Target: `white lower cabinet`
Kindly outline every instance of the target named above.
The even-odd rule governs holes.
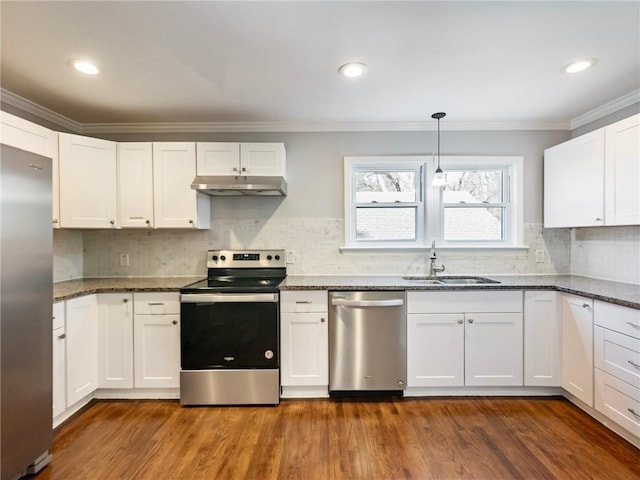
[[[327,291],[282,291],[281,296],[281,383],[283,396],[299,397],[312,396],[328,396],[328,296]]]
[[[562,387],[568,392],[592,408],[593,406],[593,301],[583,297],[567,294],[562,294]]]
[[[558,387],[562,386],[562,329],[560,295],[557,291],[525,291],[524,296],[524,385],[529,386],[537,386]]]
[[[179,388],[180,354],[180,302],[178,293],[135,293],[134,298],[134,388]]]
[[[133,295],[129,293],[98,294],[98,388],[133,388]]]
[[[66,408],[66,341],[65,318],[65,302],[55,302],[53,306],[52,369],[52,399],[53,417],[60,415]]]
[[[446,386],[521,386],[523,382],[523,350],[522,291],[488,292],[407,292],[407,359],[407,387]]]
[[[97,316],[97,304],[96,295],[90,295],[71,299],[66,301],[66,406],[68,408],[96,390],[98,378],[97,357],[96,353],[98,341]]]
[[[635,436],[640,438],[640,310],[594,301],[594,353],[595,409]]]

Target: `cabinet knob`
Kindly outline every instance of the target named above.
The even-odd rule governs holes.
[[[602,220],[602,218],[598,217],[597,216],[594,220],[597,222],[601,222]]]
[[[124,303],[128,303],[128,299],[127,298],[123,298],[122,302]]]
[[[471,324],[474,323],[474,319],[469,319],[468,322],[469,323]]]
[[[150,225],[150,223],[151,223],[149,219],[148,219],[144,222],[148,225]]]
[[[232,171],[237,172],[238,170],[238,168],[237,167],[233,167]]]
[[[115,225],[115,220],[110,220],[110,224],[113,225]]]
[[[66,338],[66,334],[64,332],[62,335],[61,333],[58,337],[58,339],[62,339]]]
[[[583,303],[582,306],[582,308],[589,308],[590,306],[589,304],[585,303]]]
[[[58,224],[59,220],[58,222],[58,219],[53,219],[53,224]]]
[[[194,224],[194,220],[190,219],[189,222],[189,224],[193,225]]]
[[[462,319],[458,319],[457,322],[459,324],[463,324],[463,320]]]
[[[173,325],[177,325],[178,321],[177,320],[173,320],[172,323]]]
[[[240,170],[242,170],[242,172],[246,172],[246,168],[244,167]]]
[[[321,323],[325,323],[326,321],[326,319],[325,318],[321,318]]]

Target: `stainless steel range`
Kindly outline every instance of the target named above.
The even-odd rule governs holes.
[[[180,397],[182,405],[216,405],[279,404],[279,284],[286,278],[285,250],[256,250],[252,251],[212,250],[207,253],[208,279],[181,289],[181,354]]]

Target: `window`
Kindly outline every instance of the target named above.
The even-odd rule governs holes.
[[[345,160],[346,195],[347,241],[348,245],[375,246],[417,246],[423,244],[424,232],[423,174],[424,164],[420,162],[408,162],[402,158],[360,159]]]
[[[491,247],[495,248],[522,247],[522,157],[441,157],[446,183],[442,189],[429,186],[435,167],[432,157],[345,157],[345,248],[425,248],[433,237],[441,247]]]

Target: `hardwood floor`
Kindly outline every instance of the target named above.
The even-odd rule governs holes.
[[[277,407],[180,407],[177,401],[99,401],[56,431],[52,452],[55,459],[35,479],[302,479],[472,479],[640,479],[640,451],[562,398],[507,399],[508,398],[456,398],[349,400],[287,400]]]

